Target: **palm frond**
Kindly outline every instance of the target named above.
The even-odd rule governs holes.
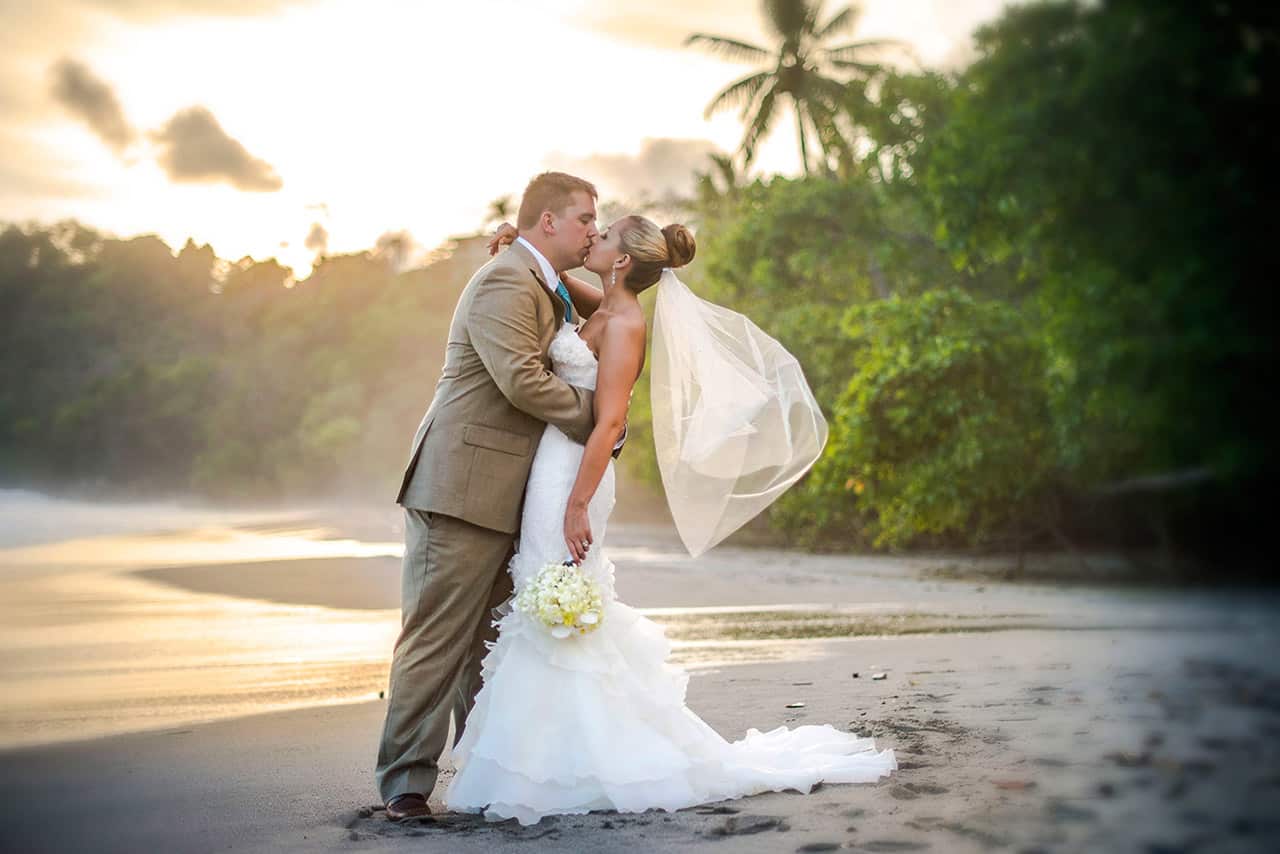
[[[805,0],[764,0],[765,19],[770,29],[786,43],[798,42],[802,36],[812,31],[811,23],[815,12]]]
[[[821,13],[821,7],[823,4],[823,0],[814,0],[813,4],[808,4],[803,28],[803,32],[806,37],[812,39],[818,27],[818,20]]]
[[[854,60],[864,60],[867,53],[877,53],[886,49],[910,51],[909,46],[905,42],[895,39],[870,39],[850,43],[819,51],[819,57],[823,60],[832,62]]]
[[[727,185],[732,186],[736,185],[738,178],[735,165],[731,156],[717,153],[710,153],[710,157],[720,176],[725,181]]]
[[[868,77],[873,77],[887,71],[886,66],[877,63],[842,60],[831,60],[828,64],[835,68],[846,70],[855,70]]]
[[[734,39],[702,33],[694,33],[687,37],[684,43],[686,46],[698,44],[706,47],[714,53],[718,53],[733,61],[756,62],[770,59],[772,55],[766,49]]]
[[[815,29],[813,35],[815,39],[820,41],[838,32],[849,29],[860,15],[861,10],[853,6],[846,6],[837,13],[823,26]]]
[[[834,156],[838,158],[848,152],[852,152],[852,146],[841,127],[837,108],[831,104],[811,102],[805,106],[804,115],[811,125],[823,159],[828,161]]]
[[[808,99],[830,110],[835,109],[835,105],[842,103],[846,100],[849,87],[847,83],[814,73],[808,76],[806,82],[809,90],[815,97]]]
[[[769,72],[762,71],[750,74],[732,83],[715,95],[704,111],[704,117],[709,118],[715,113],[723,109],[741,106],[745,108],[754,99],[760,88],[769,76]]]
[[[776,114],[776,87],[770,85],[764,92],[752,117],[741,145],[741,150],[744,155],[744,165],[750,164],[754,158],[756,146],[769,133]]]

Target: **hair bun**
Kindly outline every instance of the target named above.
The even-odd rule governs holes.
[[[677,268],[685,266],[694,258],[696,251],[696,242],[692,233],[683,224],[671,224],[662,229],[663,234],[666,240],[668,260],[670,268]]]

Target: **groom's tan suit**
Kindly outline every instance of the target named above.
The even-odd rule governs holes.
[[[406,548],[402,572],[402,628],[393,655],[387,713],[377,764],[377,783],[385,802],[406,791],[430,795],[437,777],[437,761],[445,746],[451,713],[459,734],[480,685],[480,661],[486,651],[484,642],[495,638],[490,611],[511,595],[511,582],[506,570],[520,518],[525,487],[535,450],[547,422],[557,426],[573,439],[585,443],[593,425],[592,392],[568,385],[550,372],[549,344],[564,320],[565,304],[547,288],[535,256],[517,243],[481,268],[463,289],[450,326],[443,371],[431,403],[417,431],[397,501],[405,508]]]

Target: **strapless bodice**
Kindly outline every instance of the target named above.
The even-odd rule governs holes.
[[[554,338],[549,348],[554,373],[570,385],[595,390],[598,362],[594,354],[572,325],[564,324]]]

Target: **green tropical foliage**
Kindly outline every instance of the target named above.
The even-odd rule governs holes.
[[[425,269],[399,273],[375,252],[328,256],[300,283],[275,262],[218,260],[210,247],[189,243],[175,255],[156,237],[113,240],[72,222],[49,227],[9,226],[0,232],[0,306],[5,332],[0,341],[0,466],[5,482],[57,487],[184,491],[239,498],[340,493],[369,496],[392,495],[406,444],[431,395],[443,356],[443,342],[457,294],[485,255],[481,239],[461,244],[450,258]]]
[[[841,328],[852,375],[833,406],[835,415],[827,452],[803,485],[786,496],[777,516],[780,522],[796,530],[807,543],[851,537],[872,546],[899,546],[930,535],[947,535],[959,542],[978,543],[1003,529],[1038,498],[1052,469],[1053,456],[1042,346],[1024,317],[1002,300],[978,300],[955,288],[857,305],[848,310]]]
[[[961,266],[982,258],[1009,258],[1040,310],[1046,334],[1060,357],[1058,417],[1081,445],[1071,453],[1094,478],[1206,466],[1234,476],[1265,464],[1270,422],[1257,405],[1265,398],[1263,366],[1274,356],[1272,331],[1261,321],[1275,304],[1260,275],[1274,267],[1265,248],[1270,227],[1261,172],[1271,155],[1263,118],[1275,103],[1276,12],[1245,3],[1225,3],[1197,11],[1133,2],[1111,2],[1098,9],[1062,3],[1018,7],[976,34],[979,53],[934,144],[926,181],[940,239]]]
[[[1265,119],[1276,101],[1280,30],[1275,9],[1238,2],[1186,8],[1113,0],[1097,4],[1050,2],[1015,6],[975,34],[976,60],[961,72],[884,73],[869,86],[854,79],[845,89],[866,145],[841,151],[835,173],[795,181],[768,178],[731,196],[709,196],[705,292],[750,313],[799,355],[835,427],[828,450],[808,480],[780,503],[772,519],[792,539],[815,543],[837,539],[882,546],[1017,539],[1026,534],[1194,547],[1231,530],[1231,547],[1246,543],[1261,525],[1263,495],[1277,474],[1267,384],[1275,369],[1274,337],[1268,328],[1275,304],[1264,171],[1270,160]],[[938,326],[940,304],[962,321]],[[953,371],[941,386],[930,385],[942,365]],[[974,421],[948,421],[950,410],[973,413]]]

